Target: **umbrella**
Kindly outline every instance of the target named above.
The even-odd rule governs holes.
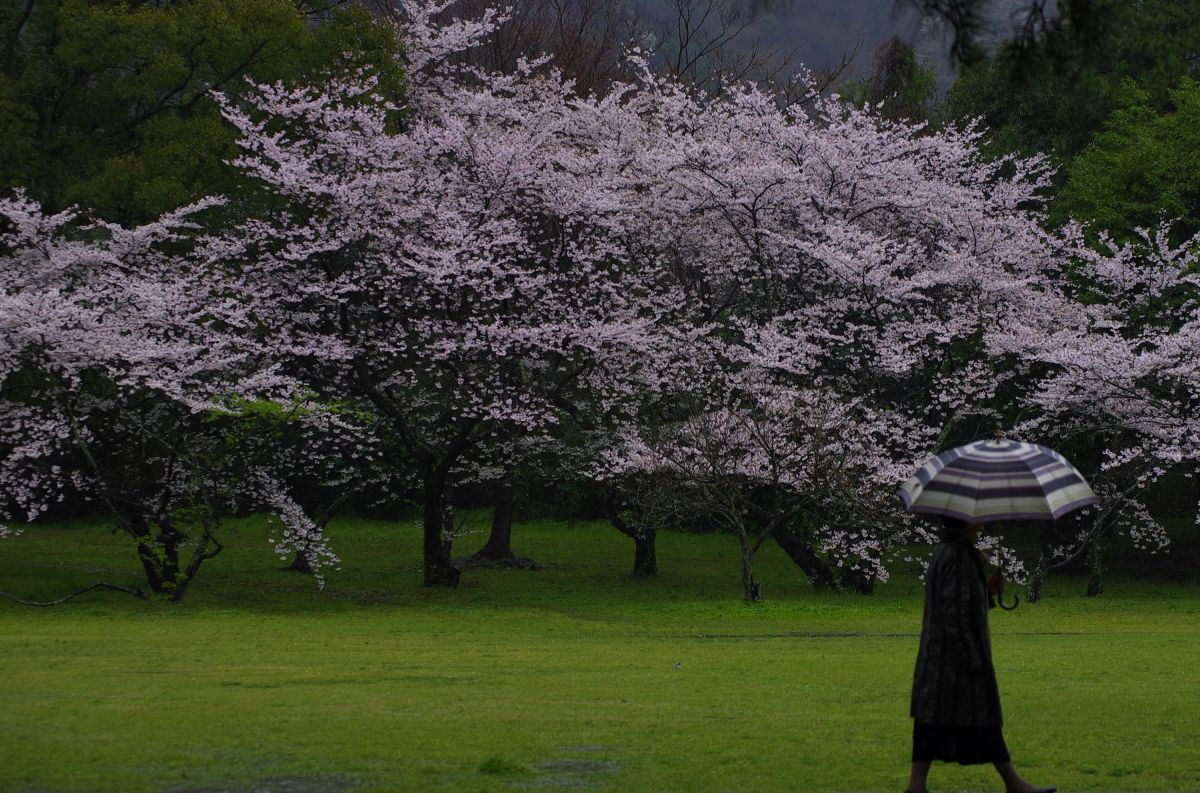
[[[927,461],[898,490],[909,512],[949,516],[973,523],[1012,519],[1056,520],[1069,512],[1100,501],[1079,472],[1058,453],[1044,446],[1001,438],[975,442],[943,452]]]
[[[928,460],[898,490],[909,512],[948,516],[975,523],[1012,519],[1056,520],[1069,512],[1100,501],[1079,472],[1061,455],[1047,447],[997,437],[993,440],[979,441],[944,452]],[[1000,605],[1006,609],[1016,608],[1017,601],[1007,607],[1001,598]]]

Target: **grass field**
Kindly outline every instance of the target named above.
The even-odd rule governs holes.
[[[648,582],[628,579],[633,544],[603,525],[523,524],[516,529],[516,548],[547,565],[541,572],[472,571],[454,591],[420,587],[416,526],[347,520],[330,531],[345,562],[321,592],[299,575],[277,572],[261,521],[247,520],[227,534],[228,550],[204,568],[183,604],[138,601],[120,593],[93,592],[50,610],[0,602],[0,791],[307,793],[394,791],[902,791],[907,777],[910,730],[907,706],[921,610],[919,581],[901,573],[871,597],[814,593],[780,550],[765,547],[759,566],[767,603],[743,605],[732,537],[670,534],[659,538],[660,578]],[[1081,580],[1055,578],[1042,604],[992,614],[994,652],[1006,714],[1006,736],[1015,761],[1030,780],[1069,791],[1200,791],[1200,584],[1159,584],[1110,579],[1105,597],[1086,600]],[[78,523],[33,528],[0,543],[0,590],[30,599],[51,598],[96,580],[140,584],[130,545],[98,527]],[[1000,791],[991,769],[936,766],[930,784],[942,791]],[[456,552],[469,553],[486,538],[476,533],[460,540]]]

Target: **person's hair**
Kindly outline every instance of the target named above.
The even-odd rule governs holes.
[[[961,519],[949,516],[941,516],[941,521],[942,525],[940,535],[942,539],[948,539],[962,536],[967,526],[967,522]]]

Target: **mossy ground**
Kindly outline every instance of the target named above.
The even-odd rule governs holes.
[[[303,575],[278,572],[261,519],[247,519],[229,527],[226,552],[206,565],[183,603],[143,602],[118,593],[93,592],[50,610],[0,602],[0,791],[311,793],[394,791],[901,791],[906,780],[911,726],[906,709],[921,612],[920,585],[911,571],[900,571],[872,597],[814,592],[778,548],[764,547],[758,567],[768,601],[753,606],[741,602],[735,541],[727,536],[668,534],[659,538],[660,577],[631,580],[632,543],[602,524],[526,523],[515,529],[515,548],[547,566],[541,571],[470,570],[454,591],[420,586],[418,532],[413,524],[346,519],[330,529],[343,563],[321,592]],[[1110,580],[1104,597],[1087,600],[1081,579],[1051,578],[1044,602],[991,616],[1010,751],[1028,778],[1066,791],[1200,791],[1200,584]],[[29,599],[48,599],[97,580],[137,585],[138,571],[129,543],[91,522],[36,526],[0,543],[0,590]],[[935,790],[1001,790],[991,769],[937,766],[931,778]],[[468,554],[486,539],[479,532],[460,539],[455,552]]]

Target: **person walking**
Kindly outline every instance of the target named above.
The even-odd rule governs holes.
[[[995,604],[992,596],[1003,592],[1005,582],[1001,572],[986,579],[983,553],[974,545],[983,526],[944,516],[941,541],[935,548],[926,573],[924,617],[914,676],[910,714],[914,720],[911,777],[905,793],[928,793],[927,780],[933,760],[964,764],[992,763],[1004,781],[1007,793],[1054,793],[1056,788],[1034,787],[1015,770],[1003,737],[1001,706],[991,652],[987,610]]]

